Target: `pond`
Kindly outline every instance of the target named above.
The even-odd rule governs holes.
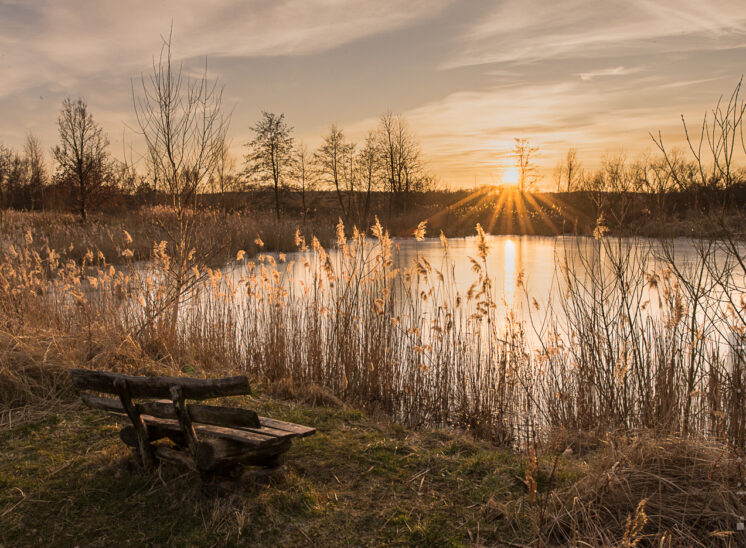
[[[423,260],[445,276],[441,282],[431,275],[427,282],[414,276],[408,284],[410,289],[419,288],[408,296],[421,294],[421,288],[437,286],[437,291],[428,303],[419,303],[418,312],[426,316],[432,312],[432,307],[466,295],[477,279],[473,261],[483,264],[485,274],[490,280],[496,318],[513,311],[521,321],[531,319],[540,324],[550,317],[557,321],[565,316],[568,282],[574,281],[577,289],[590,296],[602,291],[604,299],[620,298],[619,292],[625,292],[636,301],[644,316],[657,315],[661,309],[661,287],[647,282],[667,272],[673,278],[695,279],[701,274],[702,291],[708,291],[722,305],[724,288],[713,282],[712,270],[729,271],[733,278],[729,283],[746,289],[744,273],[720,243],[681,238],[666,241],[646,238],[612,238],[602,241],[590,237],[556,236],[486,236],[488,251],[483,263],[478,256],[478,238],[472,237],[447,239],[447,249],[439,238],[430,238],[418,241],[413,238],[392,240],[392,269],[406,269]],[[310,251],[283,254],[267,254],[277,260],[282,282],[296,296],[298,288],[312,285],[319,267],[317,255]],[[247,274],[246,265],[230,264],[222,271],[236,286]],[[325,251],[336,272],[345,271],[345,258],[338,248]],[[365,260],[369,263],[377,244],[369,238],[365,244],[371,247]],[[402,298],[403,288],[394,286],[395,297]],[[677,272],[670,272],[673,264]]]

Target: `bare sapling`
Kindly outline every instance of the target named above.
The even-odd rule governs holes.
[[[223,113],[222,96],[223,90],[216,80],[209,79],[206,65],[201,76],[195,78],[185,73],[182,64],[175,65],[172,58],[172,40],[170,35],[164,40],[159,57],[153,61],[152,75],[140,77],[139,86],[132,85],[133,104],[139,129],[147,150],[146,158],[152,177],[168,195],[175,220],[174,226],[163,226],[171,241],[170,249],[174,257],[161,257],[162,270],[169,283],[168,297],[163,307],[170,310],[171,327],[175,327],[181,300],[197,280],[195,265],[200,261],[194,245],[197,197],[205,185],[216,173],[224,156],[226,135],[230,118]]]

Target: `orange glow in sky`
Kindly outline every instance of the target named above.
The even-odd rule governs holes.
[[[351,141],[360,145],[385,112],[403,115],[418,140],[427,171],[453,188],[518,183],[512,152],[515,138],[525,138],[538,150],[532,161],[539,189],[554,189],[556,164],[574,147],[585,170],[598,169],[605,157],[623,154],[630,159],[658,152],[649,135],[661,133],[668,147],[688,150],[681,124],[681,114],[693,125],[724,96],[729,96],[745,69],[746,3],[742,0],[574,0],[568,3],[545,0],[376,0],[213,0],[178,0],[101,2],[94,0],[0,0],[0,144],[21,151],[29,131],[39,138],[46,152],[59,142],[56,121],[64,97],[82,97],[107,134],[115,157],[132,147],[136,158],[144,146],[135,131],[131,84],[150,71],[162,45],[162,36],[173,30],[174,59],[190,75],[201,75],[205,69],[224,86],[223,104],[230,117],[231,154],[240,167],[251,130],[263,110],[285,114],[296,141],[317,148],[331,123],[337,123]]]

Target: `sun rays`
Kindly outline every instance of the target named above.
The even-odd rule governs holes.
[[[588,220],[587,215],[573,207],[558,195],[551,193],[521,191],[514,187],[498,186],[483,186],[432,214],[426,218],[432,237],[442,230],[448,234],[461,234],[478,222],[491,234],[560,235]]]

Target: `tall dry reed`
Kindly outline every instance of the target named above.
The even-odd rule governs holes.
[[[335,248],[326,250],[318,239],[296,232],[295,243],[301,254],[263,253],[264,240],[254,234],[255,257],[242,251],[220,270],[195,262],[192,285],[174,300],[169,284],[170,257],[166,241],[154,244],[150,261],[110,265],[102,252],[87,251],[80,260],[35,244],[30,230],[20,244],[9,244],[0,263],[0,298],[2,330],[14,334],[53,330],[69,347],[73,360],[95,367],[126,369],[165,367],[192,374],[244,371],[268,386],[292,386],[300,393],[318,385],[345,401],[386,413],[409,424],[450,424],[505,443],[534,442],[557,430],[657,429],[660,433],[713,435],[743,445],[746,424],[740,392],[743,386],[744,276],[741,245],[730,241],[698,243],[697,261],[685,265],[677,259],[675,245],[660,245],[656,261],[644,241],[634,244],[599,234],[578,249],[572,262],[567,257],[558,259],[560,308],[543,310],[523,287],[527,306],[499,312],[502,297],[489,270],[489,239],[478,225],[472,267],[473,282],[467,291],[458,291],[446,238],[441,239],[446,268],[436,268],[421,254],[406,266],[397,261],[397,244],[378,222],[368,235],[354,228],[348,233],[340,221]],[[120,257],[132,257],[132,237],[124,230],[116,238]],[[422,223],[415,232],[416,241],[425,237],[425,227]],[[175,304],[181,310],[177,316],[168,313]]]

